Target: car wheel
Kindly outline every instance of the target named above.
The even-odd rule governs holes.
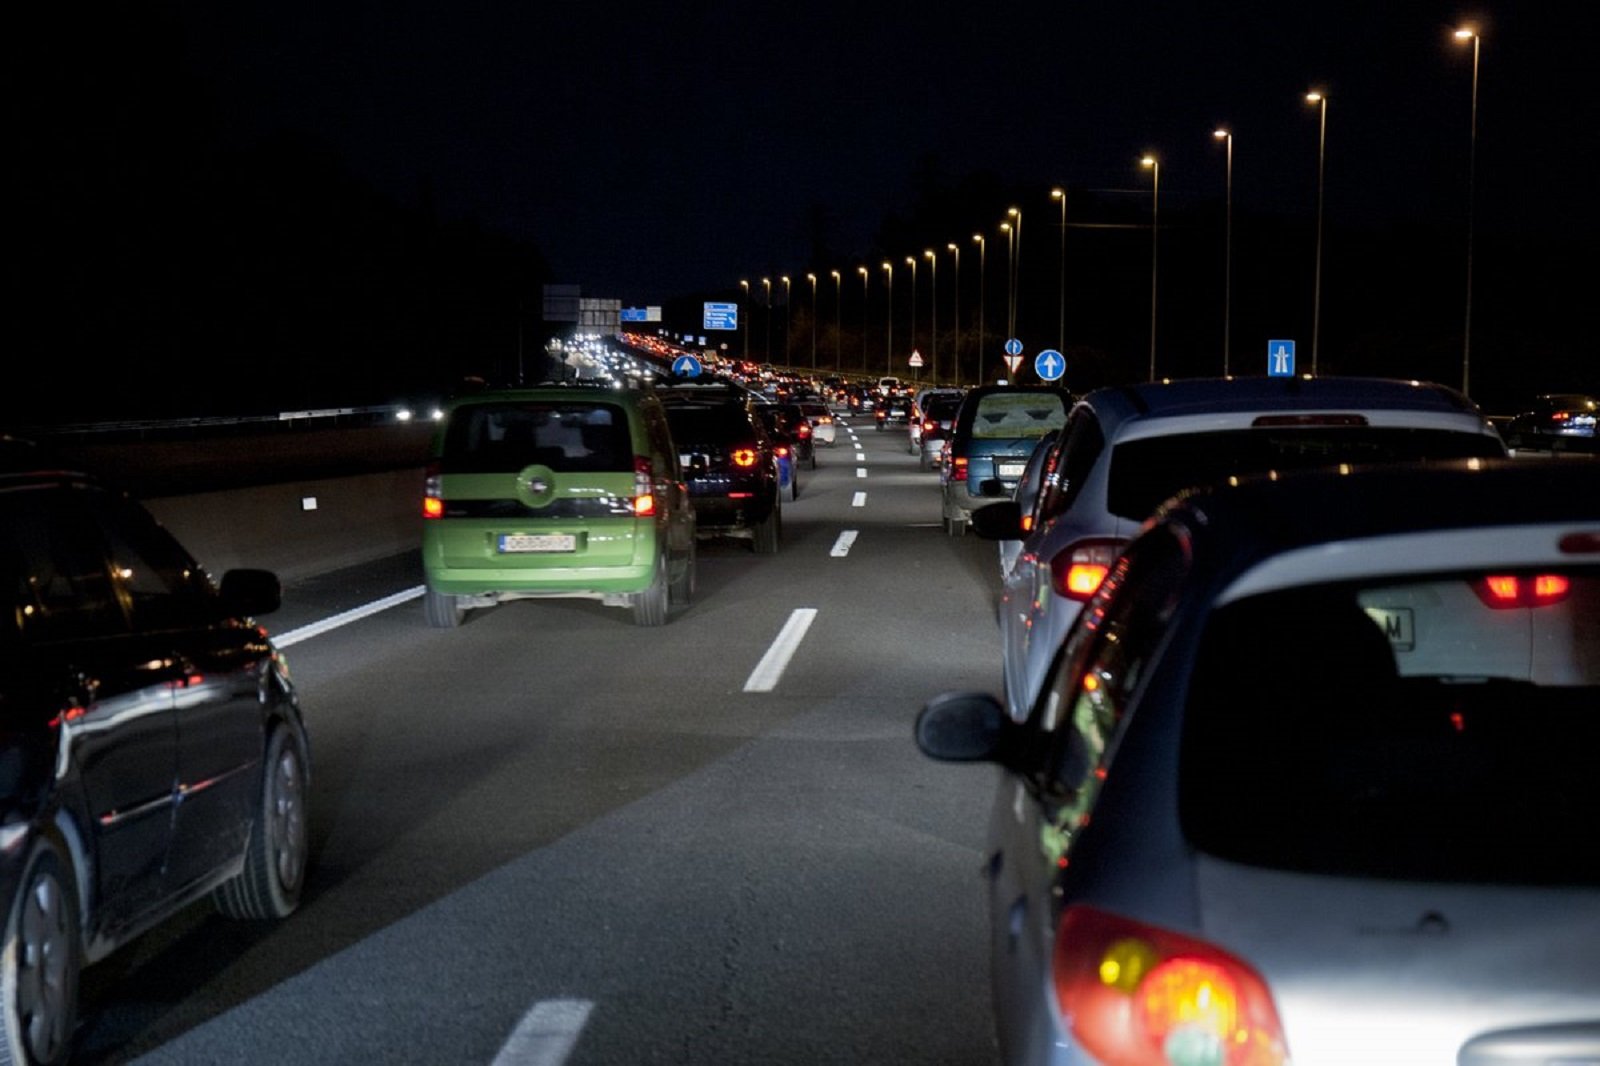
[[[46,835],[36,839],[24,864],[16,896],[11,902],[0,960],[0,992],[3,996],[5,1062],[49,1066],[69,1061],[80,970],[78,905],[75,882],[61,846]]]
[[[453,595],[436,592],[431,588],[426,588],[424,595],[424,610],[427,621],[432,626],[438,628],[453,628],[459,626],[463,621],[466,611],[460,604],[460,597]]]
[[[927,453],[924,451],[920,453],[919,462],[920,469],[926,471],[931,467],[928,458]]]
[[[814,472],[817,468],[817,460],[814,448],[809,458],[809,468]]]
[[[669,586],[669,603],[674,606],[687,606],[692,602],[696,589],[697,576],[696,571],[697,559],[695,542],[691,539],[680,576]]]
[[[781,509],[775,505],[766,519],[755,527],[752,542],[754,554],[775,554],[778,550],[780,535]]]
[[[798,462],[796,464],[794,475],[791,479],[791,500],[797,500],[799,492],[798,479]]]
[[[632,606],[635,624],[639,626],[660,626],[666,622],[669,596],[666,556],[664,552],[658,559],[650,585],[645,590],[632,594]]]
[[[273,920],[285,918],[298,907],[310,851],[307,812],[309,770],[306,753],[299,731],[286,724],[278,724],[268,738],[258,808],[247,846],[244,865],[238,874],[212,892],[213,903],[224,916],[240,920]]]

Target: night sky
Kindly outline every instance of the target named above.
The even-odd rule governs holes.
[[[1482,29],[1475,224],[1486,284],[1528,271],[1503,257],[1526,253],[1534,270],[1561,274],[1560,298],[1480,296],[1494,322],[1538,319],[1536,345],[1559,341],[1593,350],[1597,316],[1587,294],[1597,273],[1587,256],[1600,232],[1593,176],[1600,172],[1600,110],[1590,84],[1600,27],[1583,5],[1505,4],[1493,11],[1429,2],[1165,4],[641,3],[323,3],[235,0],[159,7],[123,51],[115,39],[137,14],[101,26],[78,14],[50,16],[25,54],[21,109],[64,144],[109,120],[96,97],[72,97],[73,66],[110,54],[194,113],[129,119],[180,139],[194,115],[221,142],[247,152],[286,134],[316,145],[351,176],[398,206],[425,209],[537,250],[550,278],[634,305],[736,291],[738,278],[854,268],[991,233],[1009,202],[1023,206],[1029,270],[1054,269],[1051,185],[1064,184],[1087,209],[1071,225],[1137,221],[1149,207],[1150,174],[1137,164],[1146,150],[1161,157],[1161,210],[1177,227],[1221,210],[1225,170],[1216,125],[1234,130],[1234,211],[1295,235],[1294,272],[1310,271],[1306,234],[1317,204],[1317,110],[1301,99],[1310,87],[1328,93],[1324,218],[1329,232],[1411,233],[1430,246],[1416,261],[1444,332],[1448,293],[1463,289],[1459,276],[1466,238],[1471,47],[1452,40],[1451,29],[1469,21]],[[1192,261],[1176,246],[1164,283],[1180,301]],[[1242,287],[1241,301],[1279,300],[1275,289]],[[1241,276],[1287,268],[1236,259]],[[29,97],[29,60],[48,89]]]

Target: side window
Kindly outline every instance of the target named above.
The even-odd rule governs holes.
[[[107,545],[111,563],[112,589],[137,631],[154,631],[191,626],[204,620],[211,592],[208,579],[176,541],[140,507],[110,496],[95,497],[90,509]]]
[[[1054,461],[1054,470],[1048,469],[1036,503],[1035,527],[1052,520],[1066,511],[1072,505],[1094,465],[1105,449],[1105,438],[1097,418],[1089,407],[1080,407],[1070,418]]]
[[[652,406],[641,407],[645,427],[652,451],[661,457],[665,463],[664,476],[673,481],[681,480],[679,461],[664,414],[657,408]]]
[[[75,490],[26,490],[0,497],[0,552],[15,637],[27,643],[43,644],[111,636],[126,632],[126,619],[113,591],[102,543]]]
[[[1044,688],[1031,724],[1042,734],[1045,755],[1037,771],[1044,792],[1057,798],[1041,843],[1054,862],[1064,858],[1078,829],[1087,822],[1099,794],[1100,783],[1126,710],[1162,642],[1182,591],[1190,556],[1186,533],[1179,527],[1165,525],[1135,542],[1112,570],[1075,625]]]

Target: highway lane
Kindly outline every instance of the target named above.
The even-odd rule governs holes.
[[[754,557],[742,541],[701,543],[698,602],[662,629],[635,629],[626,612],[580,601],[522,601],[478,614],[453,632],[428,629],[415,600],[297,644],[288,651],[312,732],[314,864],[303,909],[277,928],[236,928],[198,907],[86,973],[81,1061],[320,1063],[352,1061],[502,1063],[993,1061],[980,864],[994,772],[934,765],[915,752],[909,727],[924,698],[944,689],[999,689],[994,546],[941,533],[936,475],[919,471],[901,429],[878,433],[865,423],[858,454],[843,434],[784,510],[784,543],[776,558]],[[417,584],[420,569],[405,556],[293,586],[271,628],[278,633]],[[794,611],[817,612],[772,692],[745,692],[746,681]]]

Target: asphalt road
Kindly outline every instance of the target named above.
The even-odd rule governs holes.
[[[79,1060],[86,1063],[411,1063],[520,1064],[994,1062],[981,861],[995,772],[927,762],[910,739],[922,701],[945,689],[1000,689],[994,545],[941,532],[937,475],[920,471],[903,433],[860,425],[861,460],[843,431],[786,507],[780,554],[757,558],[743,541],[701,542],[698,600],[661,629],[636,629],[626,611],[581,601],[521,601],[471,615],[459,630],[429,629],[415,599],[288,648],[314,747],[313,864],[303,908],[279,926],[234,926],[198,906],[85,972]],[[409,555],[293,586],[270,626],[277,634],[420,583],[419,560]],[[772,692],[745,692],[746,680],[796,609],[814,608],[816,616]],[[850,529],[858,535],[843,555],[835,547]]]

